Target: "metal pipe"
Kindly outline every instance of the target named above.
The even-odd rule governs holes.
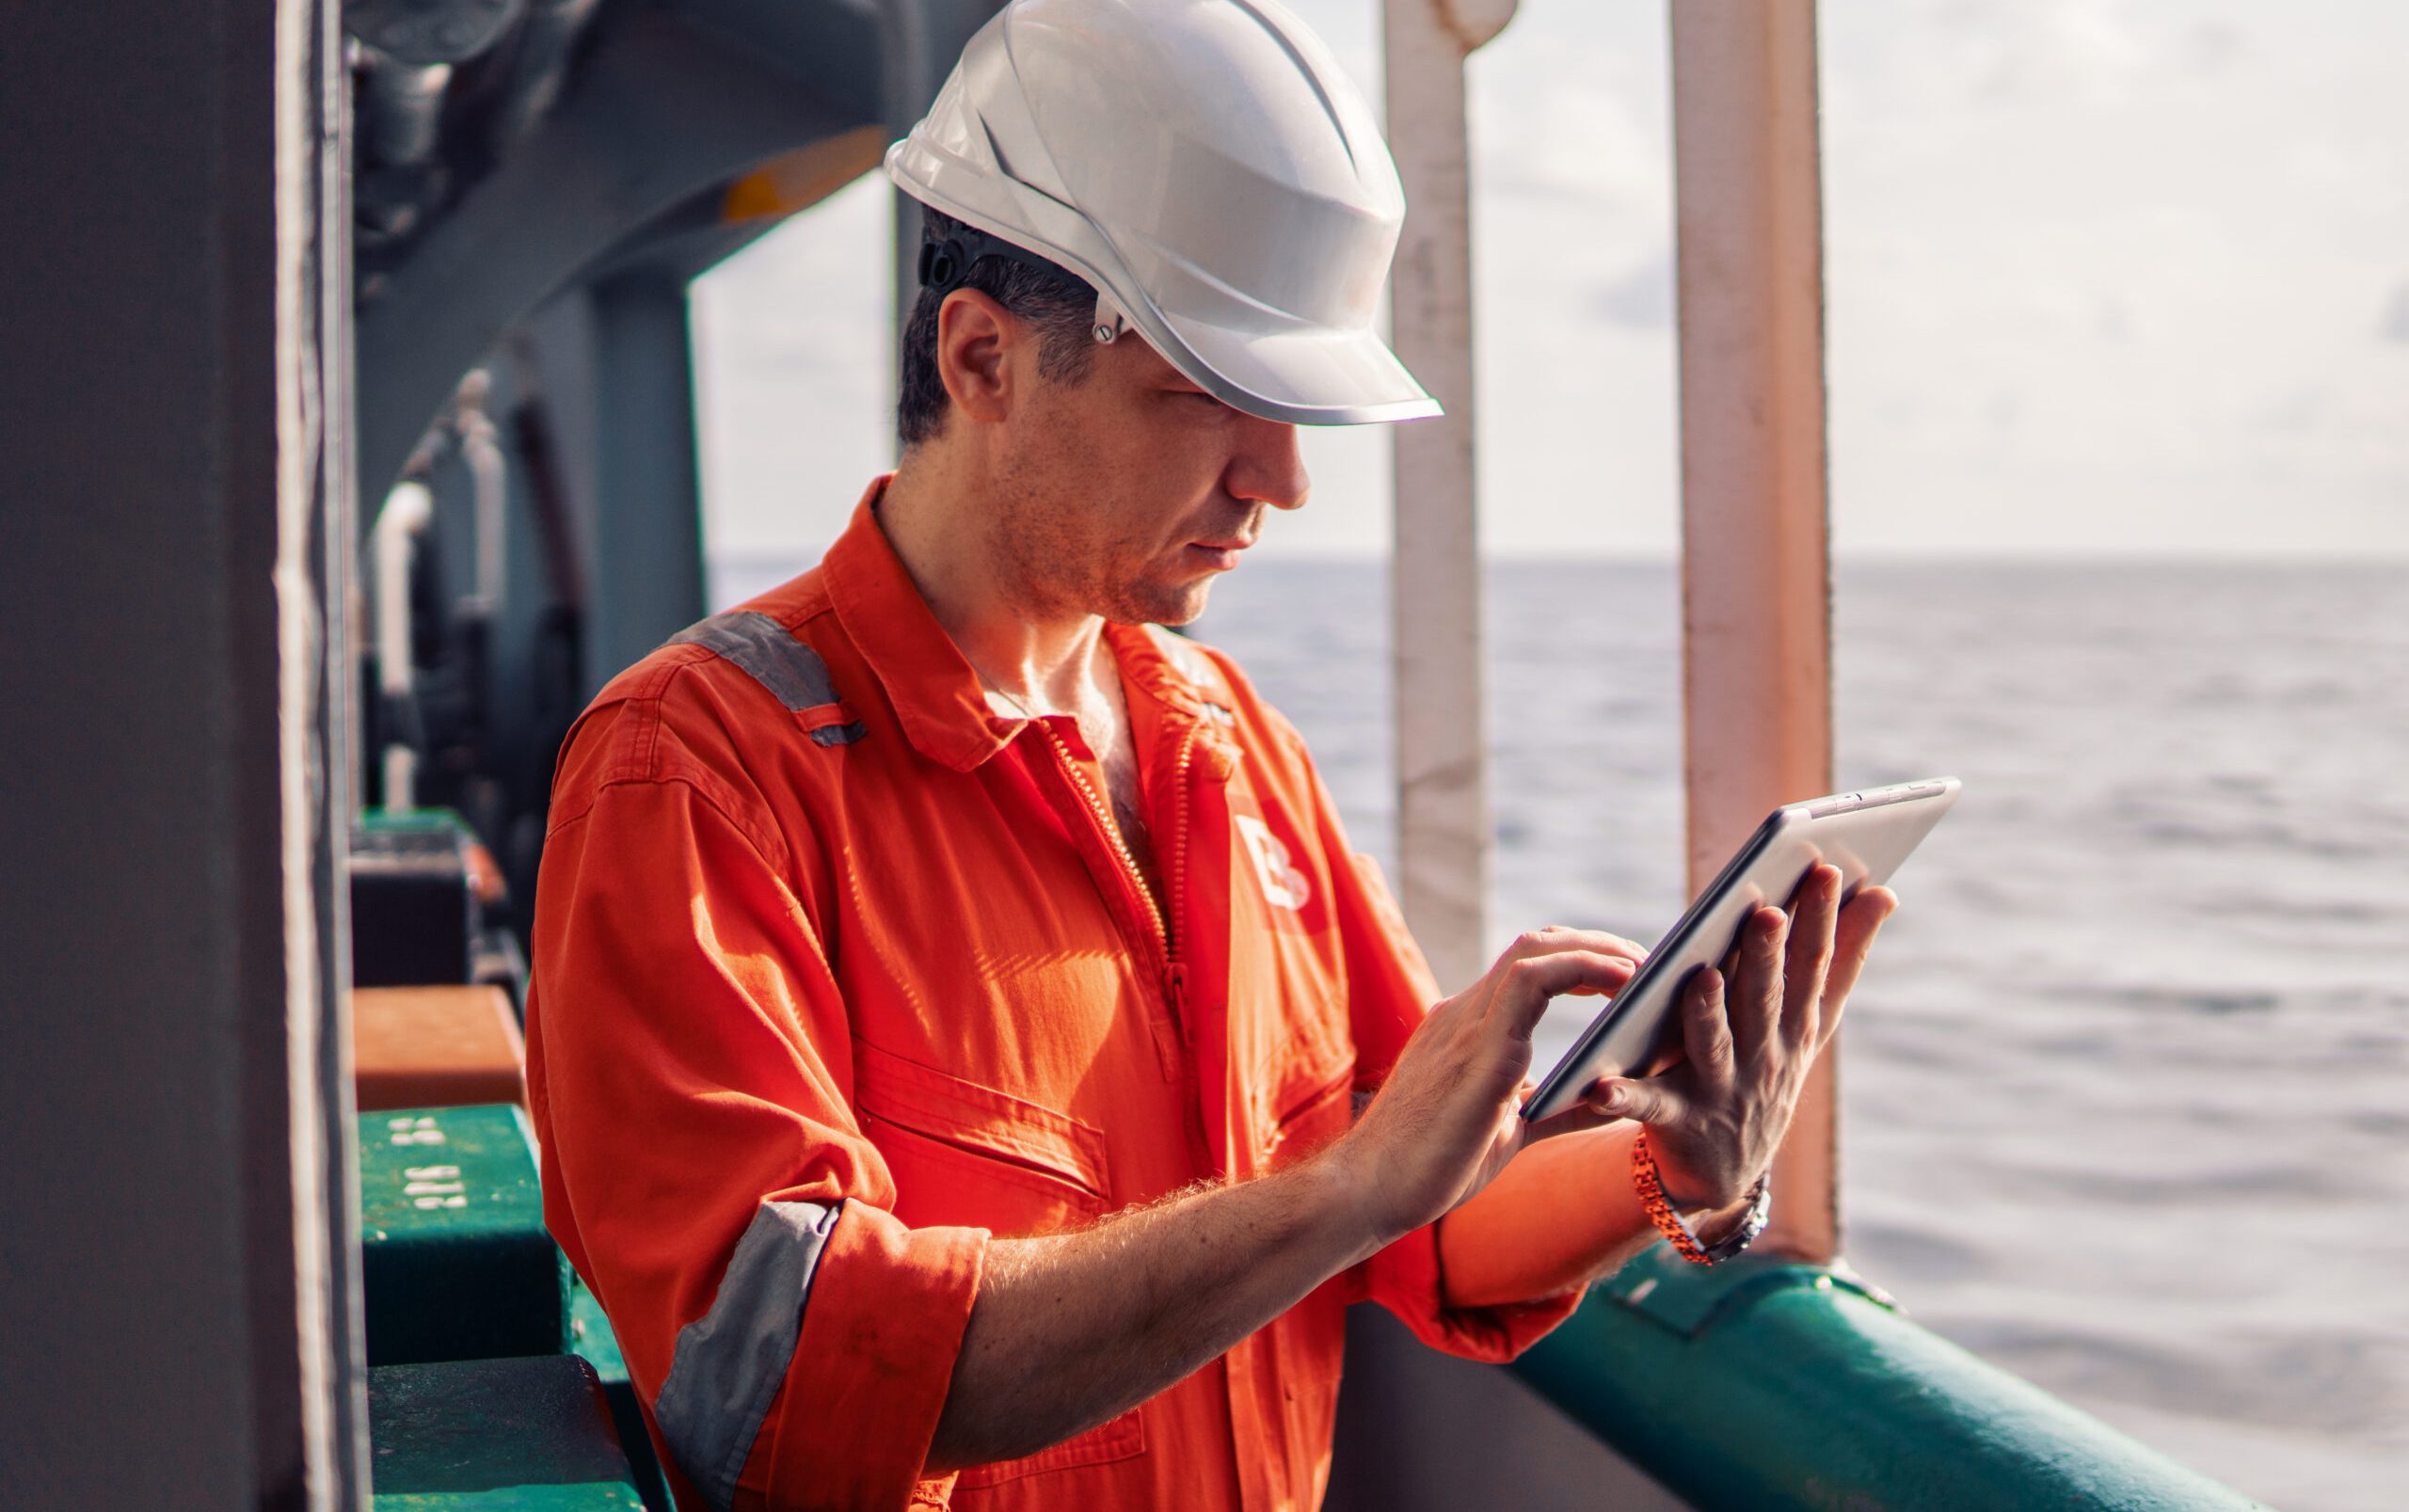
[[[1385,0],[1383,28],[1388,134],[1410,207],[1394,264],[1392,338],[1397,355],[1446,408],[1444,417],[1393,426],[1395,524],[1392,601],[1401,902],[1408,922],[1442,985],[1453,991],[1473,981],[1486,963],[1486,904],[1492,843],[1487,796],[1480,579],[1476,513],[1476,431],[1464,61],[1512,19],[1515,0]]]
[[[454,74],[451,62],[415,64],[403,61],[370,45],[359,44],[365,65],[364,88],[360,90],[360,112],[367,157],[380,167],[416,167],[432,158],[439,141],[442,103]]]
[[[597,0],[537,0],[530,6],[519,31],[495,118],[494,139],[498,147],[506,148],[524,136],[556,103],[567,73],[571,52],[597,8]]]
[[[1680,0],[1670,6],[1676,194],[1683,518],[1684,730],[1689,876],[1694,889],[1706,883],[1733,848],[1778,804],[1827,792],[1832,785],[1826,438],[1815,26],[1813,0]],[[1776,1210],[1765,1246],[1792,1256],[1826,1263],[1840,1249],[1835,1182],[1834,1055],[1827,1052],[1813,1073],[1775,1171]]]
[[[481,367],[465,375],[457,393],[453,425],[470,478],[476,553],[472,577],[477,613],[489,614],[498,612],[506,592],[507,485],[506,467],[496,429],[486,407],[492,384],[488,373]]]
[[[372,531],[372,564],[375,584],[375,631],[379,692],[387,708],[397,708],[410,697],[413,687],[413,671],[410,574],[417,539],[433,519],[433,495],[423,483],[407,479],[391,489]],[[416,754],[407,742],[389,741],[379,754],[383,776],[383,808],[398,813],[413,809]]]
[[[1844,1271],[1781,1262],[1754,1252],[1703,1270],[1659,1246],[1592,1288],[1579,1312],[1514,1363],[1514,1372],[1571,1420],[1626,1456],[1688,1507],[1749,1509],[1946,1508],[1953,1512],[2023,1512],[2027,1509],[2183,1508],[2185,1512],[2265,1512],[2264,1508],[1917,1326],[1883,1296]]]

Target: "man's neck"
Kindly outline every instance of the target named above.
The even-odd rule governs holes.
[[[1101,681],[1102,617],[1030,601],[1030,595],[1000,568],[1006,555],[995,549],[982,527],[998,514],[984,505],[981,480],[967,475],[925,445],[906,456],[877,503],[877,518],[890,545],[938,622],[981,676],[1013,700],[1053,710],[1076,710],[1085,691]]]

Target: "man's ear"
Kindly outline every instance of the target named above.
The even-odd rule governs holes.
[[[972,422],[996,422],[1005,418],[1013,400],[1011,352],[1025,337],[1025,326],[994,298],[975,289],[958,289],[948,295],[938,314],[934,357],[938,373],[952,406]]]

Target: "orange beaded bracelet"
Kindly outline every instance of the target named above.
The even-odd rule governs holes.
[[[1769,1180],[1762,1175],[1750,1190],[1751,1207],[1738,1229],[1712,1247],[1702,1245],[1674,1207],[1665,1192],[1645,1128],[1632,1145],[1632,1170],[1635,1189],[1651,1220],[1677,1252],[1694,1265],[1712,1265],[1740,1253],[1763,1232],[1770,1213]]]

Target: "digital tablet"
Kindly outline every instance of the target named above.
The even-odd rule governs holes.
[[[1676,1011],[1681,992],[1696,970],[1723,962],[1746,920],[1760,905],[1786,906],[1799,883],[1817,862],[1827,862],[1841,869],[1843,901],[1860,887],[1884,883],[1954,802],[1962,785],[1951,776],[1840,794],[1784,806],[1772,813],[1662,940],[1628,984],[1601,1011],[1524,1106],[1525,1119],[1540,1120],[1575,1106],[1584,1090],[1603,1075],[1637,1074],[1680,1041]]]

